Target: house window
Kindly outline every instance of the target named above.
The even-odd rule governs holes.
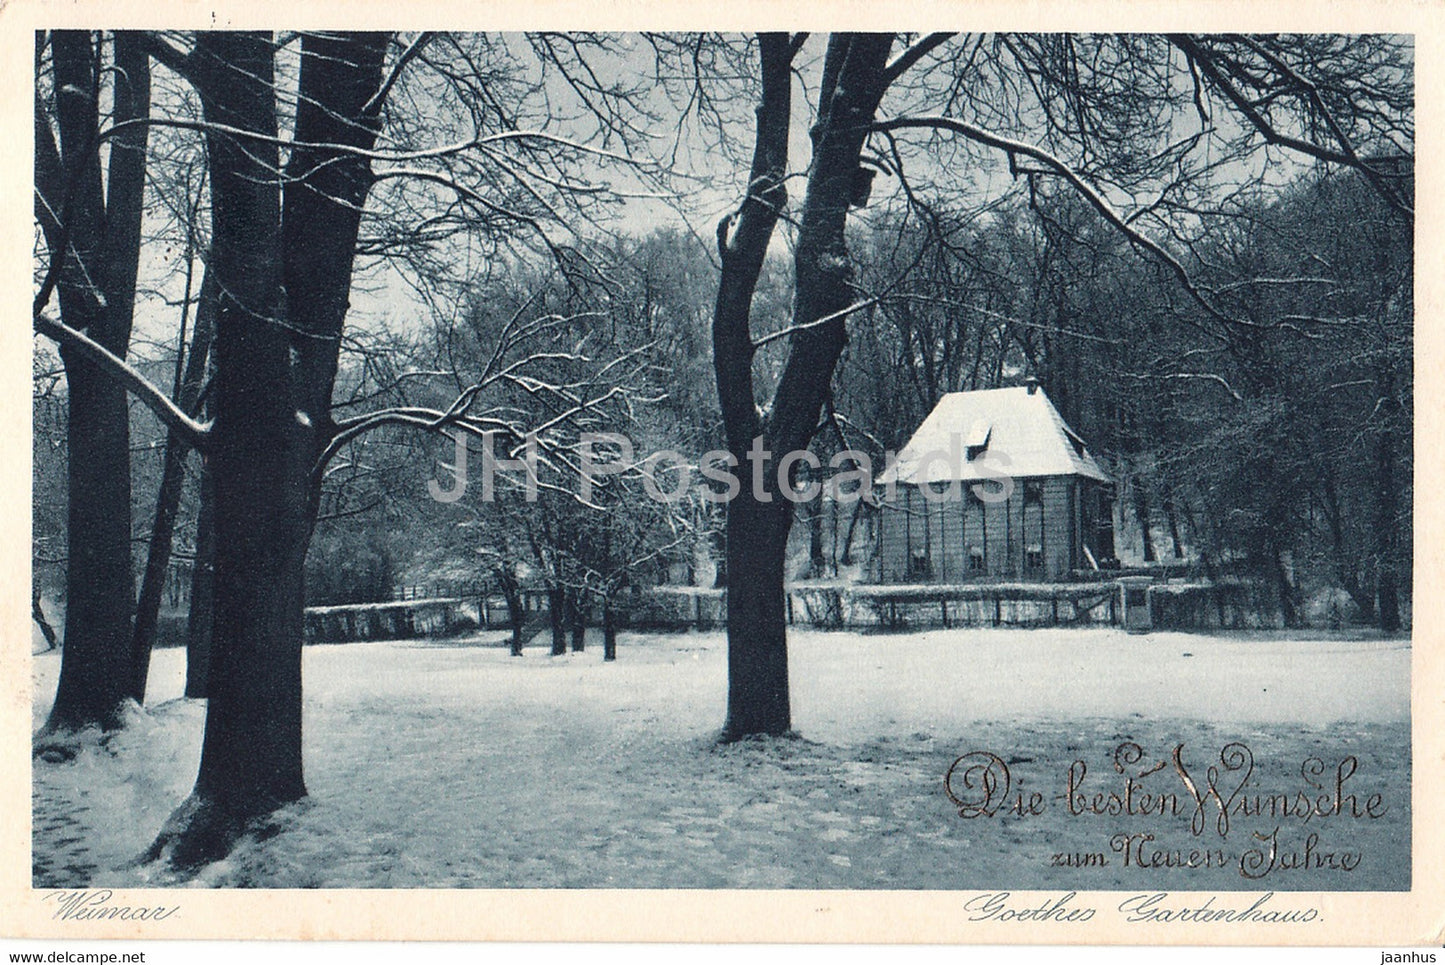
[[[1025,571],[1036,573],[1044,570],[1044,556],[1043,552],[1044,534],[1043,480],[1026,480],[1024,486],[1023,526],[1024,560]]]
[[[1102,486],[1095,490],[1096,504],[1094,514],[1094,530],[1091,548],[1094,552],[1100,565],[1106,567],[1113,561],[1116,555],[1114,522],[1113,515],[1113,493],[1111,487]]]
[[[963,536],[967,571],[976,574],[986,572],[986,545],[987,541],[985,504],[973,490],[969,488],[964,495]]]
[[[931,579],[931,568],[928,553],[913,552],[909,558],[908,575],[909,579]]]

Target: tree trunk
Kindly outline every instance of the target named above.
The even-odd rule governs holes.
[[[603,621],[604,661],[615,661],[617,654],[617,635],[615,621],[615,615],[609,598],[604,600],[602,617]]]
[[[571,595],[570,602],[571,632],[571,650],[575,653],[584,652],[585,648],[586,616],[585,603],[580,594]]]
[[[841,563],[845,566],[852,566],[854,561],[852,551],[852,547],[856,529],[864,504],[861,498],[854,503],[849,516],[849,521],[843,543]]]
[[[718,229],[722,270],[713,328],[715,373],[729,450],[744,467],[755,439],[777,460],[810,444],[847,334],[843,312],[853,301],[852,274],[844,233],[863,143],[888,81],[885,66],[893,36],[881,34],[838,34],[830,39],[824,65],[817,120],[812,129],[813,154],[794,257],[795,296],[789,352],[764,425],[756,407],[751,366],[754,350],[749,324],[751,302],[767,246],[786,195],[784,184],[790,116],[790,43],[785,35],[760,37],[762,89],[749,191],[729,239],[727,221]],[[733,580],[728,593],[729,693],[724,740],[755,734],[780,736],[791,729],[787,669],[784,564],[793,506],[781,498],[774,462],[767,464],[761,494],[753,494],[750,477],[727,509],[728,573],[748,575],[743,584]],[[827,316],[838,316],[823,325],[813,324]]]
[[[173,435],[168,435],[163,458],[163,467],[145,569],[143,573],[131,639],[131,648],[129,696],[139,703],[144,703],[152,651],[157,633],[161,600],[172,551],[175,519],[178,511],[184,478],[185,446]]]
[[[749,578],[728,587],[727,606],[729,688],[727,716],[722,739],[733,740],[750,735],[783,735],[791,729],[784,581],[785,548],[793,510],[790,503],[757,503],[746,488],[729,506],[727,524],[730,571],[749,573]]]
[[[522,635],[525,621],[524,606],[518,583],[511,573],[499,569],[497,578],[507,604],[511,634],[510,655],[518,657],[523,655],[524,643]]]
[[[302,596],[301,565],[306,543],[304,441],[293,416],[289,348],[283,317],[280,199],[274,171],[279,170],[279,151],[272,142],[242,142],[210,132],[207,136],[213,210],[210,270],[217,278],[215,419],[208,462],[213,481],[215,541],[213,618],[207,716],[200,769],[192,796],[174,813],[152,848],[151,857],[165,855],[174,866],[188,869],[224,856],[249,822],[305,795],[300,745]],[[206,121],[276,137],[272,38],[259,34],[201,33],[195,51]]]
[[[827,555],[825,551],[823,525],[823,512],[824,502],[820,497],[810,501],[808,506],[809,522],[809,544],[810,574],[812,579],[821,579],[826,578],[828,571]]]
[[[150,852],[186,869],[223,856],[252,822],[305,795],[301,751],[304,561],[317,510],[316,460],[332,430],[329,407],[360,216],[371,179],[366,159],[320,147],[295,147],[286,167],[284,207],[275,172],[279,169],[273,37],[265,33],[200,33],[192,61],[207,121],[260,134],[265,140],[245,140],[208,132],[213,218],[211,267],[217,278],[215,417],[209,457],[215,493],[215,590],[209,702],[200,769],[194,791],[164,828]],[[314,145],[343,143],[368,149],[375,141],[375,114],[363,111],[380,85],[386,35],[307,35],[303,39],[295,140]]]
[[[208,463],[203,460],[200,476],[199,506],[196,525],[195,558],[192,571],[187,630],[187,661],[185,697],[198,699],[207,697],[209,692],[210,660],[214,606],[215,522],[215,502],[213,472]]]
[[[1157,556],[1153,541],[1151,524],[1152,510],[1148,493],[1141,478],[1135,475],[1130,487],[1134,511],[1141,531],[1143,559],[1146,564],[1156,562]]]
[[[713,588],[726,589],[728,582],[726,532],[725,527],[713,531],[712,539],[713,545],[713,555],[715,563],[715,571],[713,583]]]
[[[1397,633],[1402,627],[1399,596],[1399,572],[1397,567],[1400,487],[1396,471],[1396,439],[1395,420],[1399,411],[1399,402],[1394,398],[1395,388],[1394,379],[1388,373],[1379,380],[1382,401],[1382,428],[1377,441],[1375,465],[1376,514],[1374,538],[1374,551],[1378,566],[1377,591],[1379,628],[1387,633]]]
[[[1282,620],[1286,628],[1295,628],[1301,625],[1298,609],[1295,599],[1295,587],[1291,581],[1283,559],[1283,550],[1276,545],[1270,548],[1269,554],[1272,572],[1277,591]]]
[[[55,631],[47,619],[44,612],[41,599],[41,592],[39,586],[33,586],[32,591],[32,617],[39,628],[47,644],[47,651],[56,649],[59,644]]]
[[[1331,547],[1337,578],[1359,610],[1359,615],[1362,620],[1373,622],[1375,611],[1375,597],[1361,584],[1356,561],[1349,552],[1344,533],[1343,512],[1334,473],[1327,465],[1321,470],[1325,498],[1324,511],[1330,535]]]
[[[151,654],[157,631],[159,611],[173,544],[174,526],[182,494],[187,447],[175,433],[168,433],[164,453],[162,474],[147,560],[137,604],[131,647],[131,681],[130,696],[138,702],[144,703]],[[194,414],[208,362],[214,325],[214,284],[208,271],[202,283],[193,334],[184,372],[175,389],[176,402],[186,413]]]
[[[717,228],[721,271],[713,328],[714,365],[728,448],[744,467],[748,448],[763,432],[755,401],[752,368],[754,349],[750,328],[751,303],[774,227],[787,198],[785,182],[791,109],[789,37],[777,33],[759,37],[762,89],[748,193],[735,220],[726,220]],[[780,560],[775,575],[763,559],[776,537],[746,481],[739,495],[726,505],[724,578],[731,585],[733,574],[745,573],[747,578],[728,590],[728,709],[722,737],[727,741],[751,734],[784,734],[791,728]],[[784,534],[791,516],[789,505],[779,521]]]
[[[1174,559],[1183,559],[1184,553],[1178,517],[1174,500],[1173,490],[1166,479],[1162,484],[1162,506],[1166,519],[1170,535]]]
[[[60,352],[68,383],[68,519],[67,604],[59,686],[45,730],[73,730],[88,726],[117,727],[130,682],[129,649],[134,584],[131,568],[131,505],[129,413],[125,389],[88,360],[63,345]],[[58,290],[62,320],[122,358],[126,355],[131,328],[139,250],[147,136],[145,124],[119,135],[112,146],[106,188],[102,188],[95,138],[99,122],[97,59],[89,31],[56,31],[52,36],[60,141],[58,153],[47,127],[37,121],[37,189],[52,211],[60,211],[63,222],[41,218],[51,249],[65,252]],[[133,33],[121,32],[115,37],[115,123],[149,115],[149,62]]]
[[[511,620],[510,655],[516,657],[524,656],[523,627],[520,614]]]
[[[130,548],[130,477],[128,411],[125,388],[86,361],[63,350],[69,386],[68,459],[68,519],[67,602],[60,679],[46,730],[70,730],[98,724],[108,729],[120,726],[120,708],[128,695],[130,676],[130,639],[133,584]]]
[[[552,639],[551,656],[557,656],[565,655],[567,651],[565,610],[565,593],[561,588],[548,588],[549,616]]]

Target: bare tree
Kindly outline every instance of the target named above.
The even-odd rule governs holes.
[[[41,73],[45,51],[50,50],[49,104],[36,103],[36,215],[48,248],[48,265],[35,301],[37,318],[57,293],[62,323],[116,357],[125,358],[132,325],[145,179],[151,69],[140,36],[121,31],[108,43],[86,32],[60,31],[36,37],[36,74]],[[60,682],[45,731],[118,726],[121,706],[128,694],[133,581],[131,570],[131,489],[128,411],[125,388],[74,343],[61,343],[68,395],[68,498],[67,605]],[[108,169],[103,179],[100,146],[103,91],[111,77],[112,125],[129,125],[109,143]]]
[[[544,131],[510,127],[511,109],[463,115],[501,125],[493,134],[476,130],[449,145],[377,150],[383,108],[408,64],[420,61],[427,34],[404,45],[387,71],[388,35],[310,34],[301,37],[293,124],[283,137],[285,110],[275,37],[257,33],[202,33],[190,38],[140,36],[144,50],[199,92],[205,116],[123,120],[99,135],[118,144],[124,135],[158,125],[201,133],[206,141],[212,226],[208,268],[217,290],[211,423],[201,423],[107,346],[36,308],[35,326],[152,408],[173,434],[205,454],[214,552],[206,734],[196,788],[159,836],[151,853],[185,869],[222,855],[252,821],[305,794],[300,743],[303,568],[326,466],[341,448],[363,433],[387,427],[505,436],[518,445],[532,429],[540,436],[611,398],[557,385],[558,411],[539,427],[486,418],[474,408],[489,378],[525,380],[514,368],[491,372],[438,409],[397,407],[336,419],[332,398],[364,208],[375,183],[429,184],[450,193],[458,209],[486,212],[499,224],[528,225],[540,247],[561,262],[572,256],[549,232],[562,218],[549,195],[586,200],[604,189],[574,180],[557,160],[565,155],[626,159]],[[485,192],[510,184],[495,200]],[[447,80],[464,77],[442,65]]]
[[[992,155],[1006,158],[1010,174],[1030,184],[1056,183],[1077,194],[1099,217],[1166,272],[1201,312],[1188,319],[1226,348],[1237,334],[1259,324],[1234,311],[1182,256],[1220,202],[1213,186],[1222,163],[1240,165],[1257,186],[1279,147],[1318,162],[1355,168],[1394,208],[1409,216],[1407,159],[1413,147],[1408,39],[1382,37],[1096,37],[1065,35],[928,36],[911,39],[890,61],[894,35],[839,35],[828,38],[818,85],[806,195],[795,225],[795,307],[790,327],[755,341],[749,330],[749,308],[758,270],[786,199],[787,137],[792,109],[790,65],[806,38],[758,37],[761,90],[747,194],[737,214],[718,227],[722,272],[714,328],[715,363],[729,449],[743,465],[751,446],[776,457],[808,445],[818,427],[846,334],[846,318],[888,294],[861,292],[845,240],[849,205],[866,203],[878,171],[885,169],[907,186],[947,169],[957,182]],[[791,726],[783,600],[783,556],[792,514],[772,473],[762,473],[759,495],[745,490],[728,508],[728,569],[757,575],[744,587],[733,587],[729,599],[729,709],[723,737],[786,733]],[[768,404],[756,406],[752,365],[758,344],[785,337],[790,341],[783,372]],[[1199,130],[1179,138],[1174,119],[1189,110],[1198,116]]]
[[[132,633],[130,696],[138,702],[144,702],[162,595],[171,559],[177,515],[180,508],[188,446],[178,435],[168,431],[164,448],[162,475],[157,491],[155,512]],[[205,272],[199,288],[194,326],[187,343],[188,317],[192,301],[191,276],[187,274],[172,394],[178,408],[192,416],[197,416],[208,367],[218,299],[211,273]]]

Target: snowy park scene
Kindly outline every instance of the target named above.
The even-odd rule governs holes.
[[[246,843],[200,873],[199,883],[221,887],[890,888],[1385,890],[1409,886],[1408,646],[1400,641],[1235,638],[1168,633],[1145,639],[1107,628],[1087,631],[972,629],[876,636],[808,631],[790,637],[797,739],[716,742],[726,694],[725,639],[718,633],[623,635],[616,663],[604,663],[599,647],[555,659],[541,652],[511,659],[502,633],[463,642],[385,642],[307,648],[304,736],[309,798],[276,818],[282,834]],[[204,707],[184,699],[183,653],[176,647],[156,654],[154,709],[135,717],[104,747],[89,747],[66,767],[36,768],[35,884],[155,885],[155,871],[134,863],[195,779]],[[1166,758],[1178,743],[1202,773],[1230,741],[1244,742],[1256,757],[1254,783],[1274,794],[1310,788],[1298,768],[1312,758],[1328,762],[1330,794],[1339,760],[1359,760],[1351,793],[1384,795],[1388,809],[1380,819],[1241,817],[1229,836],[1189,834],[1190,800],[1177,817],[1075,815],[1052,798],[1067,791],[1069,765],[1081,759],[1101,776],[1080,785],[1089,793],[1121,790],[1112,752],[1127,740]],[[1051,799],[1043,815],[961,818],[945,794],[944,775],[957,757],[987,748],[1013,763],[1027,793],[1037,790]],[[1139,867],[1138,841],[1118,849],[1118,833],[1154,833],[1145,855],[1225,850],[1226,862],[1209,867]],[[1314,850],[1360,856],[1356,869],[1283,867],[1313,831],[1325,842]],[[1249,835],[1282,826],[1275,869],[1244,879],[1238,862],[1262,844]],[[37,670],[37,726],[42,722],[58,661],[48,659]],[[1055,855],[1099,854],[1109,863],[1085,868],[1055,864]],[[1146,787],[1185,793],[1173,772]],[[1305,657],[1316,663],[1307,678],[1291,670]]]
[[[1411,693],[1414,470],[1414,42],[1386,34],[553,33],[43,30],[36,32],[33,293],[30,878],[33,889],[747,889],[1119,892],[1184,892],[1406,892],[1414,885]],[[977,915],[1012,915],[980,895]]]

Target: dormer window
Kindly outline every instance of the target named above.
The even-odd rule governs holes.
[[[1086,452],[1085,441],[1066,425],[1062,427],[1076,454],[1082,458]]]
[[[992,432],[992,425],[980,424],[975,426],[965,439],[965,448],[967,461],[973,461],[987,450]]]

